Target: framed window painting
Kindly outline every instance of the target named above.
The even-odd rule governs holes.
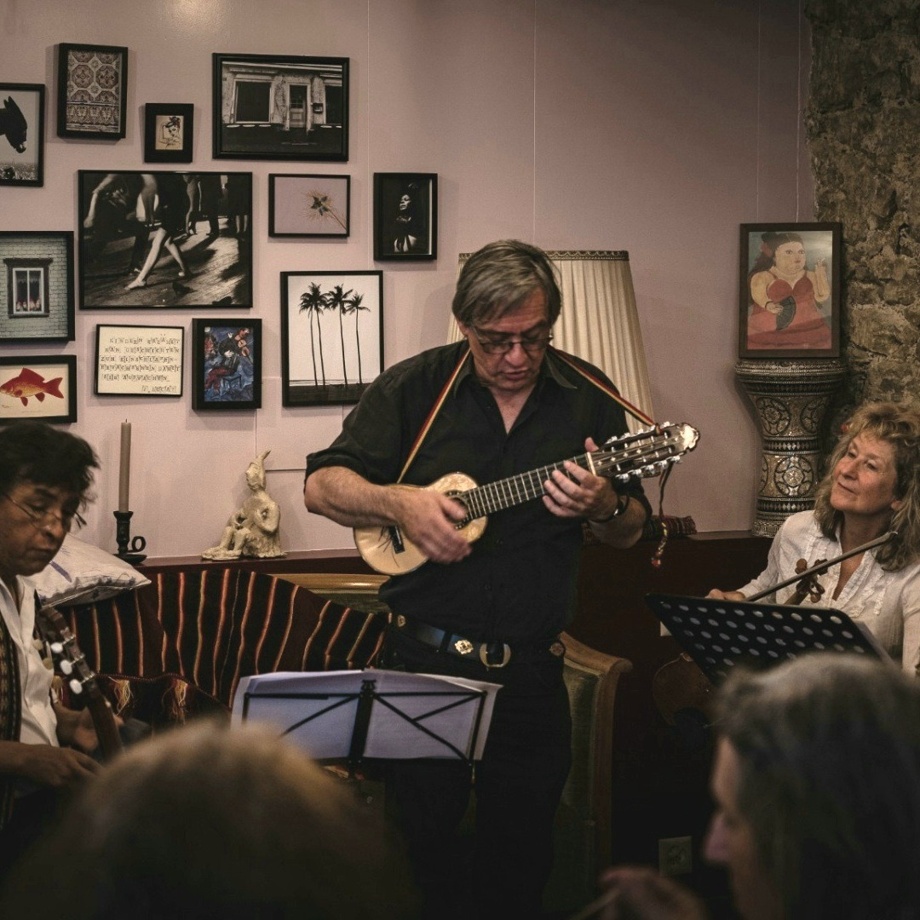
[[[273,237],[319,237],[344,238],[349,236],[350,208],[350,175],[313,175],[269,174],[269,235]]]
[[[0,186],[42,186],[44,181],[44,129],[45,85],[39,84],[0,83]]]
[[[49,341],[69,342],[74,340],[74,310],[73,265],[74,235],[72,231],[0,231],[0,344]]]
[[[71,355],[23,356],[0,355],[0,424],[29,419],[52,423],[71,423],[77,421],[76,378],[76,357]]]
[[[194,105],[187,104],[148,103],[144,108],[145,139],[144,144],[144,161],[163,163],[192,163],[193,151]]]
[[[80,171],[78,175],[79,207],[79,241],[78,298],[80,309],[202,309],[251,308],[253,304],[251,217],[252,201],[252,173],[101,171]]]
[[[282,405],[289,406],[356,403],[370,382],[381,373],[383,358],[383,302],[382,271],[293,271],[281,273]]]
[[[101,140],[117,140],[125,137],[128,78],[128,47],[61,43],[58,47],[58,86],[57,131],[59,137]]]
[[[262,349],[262,320],[216,319],[194,319],[192,325],[192,401],[194,410],[234,410],[257,409],[261,406]]]
[[[374,260],[434,260],[437,256],[437,174],[405,173],[374,173]]]
[[[115,395],[181,397],[183,390],[183,367],[184,327],[128,325],[101,325],[96,325],[96,366],[94,392],[98,396]]]
[[[741,357],[765,358],[840,357],[841,223],[766,223],[741,225],[739,353]]]
[[[312,161],[348,161],[349,83],[349,58],[253,54],[249,55],[213,54],[213,157],[218,158],[266,159]]]

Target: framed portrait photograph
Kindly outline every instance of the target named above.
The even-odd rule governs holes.
[[[69,423],[77,421],[76,381],[76,357],[71,355],[23,356],[0,355],[0,425],[26,419],[34,419],[49,423]]]
[[[0,231],[0,340],[0,344],[48,341],[68,342],[74,340],[74,291],[73,287],[74,257],[74,235],[72,231]]]
[[[432,260],[437,258],[437,174],[417,173],[374,173],[374,260]]]
[[[193,151],[194,104],[147,103],[144,108],[145,137],[144,142],[144,161],[159,163],[192,163]]]
[[[840,223],[767,223],[741,225],[739,356],[744,357],[782,358],[803,357],[839,358],[840,348],[840,305],[842,228]]]
[[[289,406],[356,403],[370,382],[382,371],[383,352],[382,271],[292,271],[281,273],[282,405]]]
[[[61,43],[58,47],[58,84],[57,133],[59,137],[104,140],[117,140],[125,137],[128,78],[128,47]]]
[[[96,325],[96,363],[94,393],[99,396],[116,395],[181,397],[183,390],[183,363],[184,327],[129,325],[101,325]]]
[[[273,237],[348,237],[350,217],[350,175],[313,175],[269,174],[269,235]]]
[[[39,84],[0,83],[0,186],[42,186],[44,181],[44,131],[45,85]]]
[[[213,158],[268,159],[314,161],[348,161],[349,58],[276,55],[236,55],[213,54]]]
[[[174,308],[203,309],[252,308],[253,298],[251,218],[252,200],[252,173],[120,172],[82,171],[78,173],[79,209],[79,235],[78,300],[80,309],[151,309]]]
[[[256,409],[261,407],[262,347],[261,320],[209,319],[194,319],[192,325],[192,402],[194,410],[215,410]]]

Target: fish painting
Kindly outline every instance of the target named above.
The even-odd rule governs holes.
[[[23,368],[19,375],[0,384],[0,393],[20,399],[24,407],[28,405],[29,398],[34,398],[40,402],[44,401],[46,395],[64,399],[60,387],[63,378],[59,377],[46,381],[40,374],[28,368]]]

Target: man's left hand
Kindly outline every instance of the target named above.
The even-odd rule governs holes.
[[[554,470],[545,485],[546,491],[543,501],[548,510],[557,516],[567,518],[580,517],[597,520],[609,517],[615,510],[620,499],[607,479],[596,476],[572,461],[566,460],[563,465],[565,472],[561,470]],[[590,453],[599,449],[592,437],[585,440],[585,448]]]

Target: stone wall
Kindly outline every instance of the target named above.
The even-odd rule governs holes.
[[[805,123],[813,159],[816,221],[840,221],[843,227],[842,354],[850,368],[834,414],[837,419],[863,399],[920,399],[920,126],[920,0],[805,0],[805,11],[812,29],[812,67]]]

